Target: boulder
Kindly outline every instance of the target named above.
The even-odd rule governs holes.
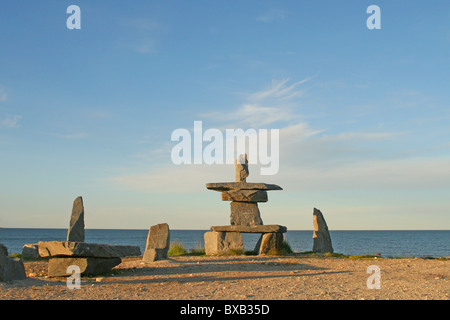
[[[33,260],[41,258],[40,257],[38,248],[38,244],[25,244],[22,249],[22,259],[33,259]]]
[[[48,266],[48,277],[63,277],[72,275],[72,273],[67,273],[67,268],[72,265],[77,265],[80,269],[80,276],[89,276],[102,274],[110,272],[113,268],[121,263],[121,258],[105,258],[83,257],[72,257],[62,258],[50,258]]]
[[[148,262],[152,262],[163,259],[166,259],[170,244],[170,232],[169,227],[167,223],[161,224],[152,226],[149,231],[146,243],[146,248],[143,257],[143,261]]]
[[[135,256],[140,256],[141,254],[139,246],[117,245],[102,244],[79,242],[57,241],[41,241],[37,243],[40,257],[85,257],[108,258]]]
[[[272,250],[281,250],[283,241],[283,234],[281,233],[275,232],[277,233],[266,233],[262,234],[255,247],[255,251],[259,254],[266,254],[270,252]]]
[[[211,231],[204,234],[205,250],[206,255],[220,254],[224,254],[231,250],[244,250],[243,240],[241,233],[237,232],[221,232]]]
[[[325,220],[320,210],[314,208],[313,215],[313,223],[314,227],[313,240],[313,252],[320,253],[333,253],[333,251],[330,234]]]
[[[244,202],[232,201],[230,204],[231,210],[230,221],[231,225],[242,226],[252,226],[263,225],[263,223],[260,214],[259,208],[257,203],[249,202]]]
[[[81,242],[85,242],[85,234],[84,213],[84,209],[82,197],[77,197],[74,201],[72,211],[68,232],[67,237],[67,241]]]
[[[21,280],[26,278],[26,274],[24,266],[22,260],[18,258],[8,257],[8,252],[6,247],[2,244],[0,244],[0,282],[11,282],[15,280]]]

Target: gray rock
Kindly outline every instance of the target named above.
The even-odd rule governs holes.
[[[143,257],[143,261],[148,262],[152,262],[163,259],[166,259],[170,244],[170,232],[169,227],[167,223],[161,224],[152,226],[149,231],[146,244],[146,248]]]
[[[7,247],[2,244],[0,244],[0,256],[8,256],[8,252]]]
[[[25,244],[22,249],[22,259],[39,259],[40,257],[38,248],[38,244]]]
[[[266,233],[262,234],[255,247],[255,251],[259,254],[266,254],[268,253],[272,250],[281,250],[283,241],[283,234],[281,233],[275,232],[277,233]]]
[[[333,251],[330,234],[325,220],[320,210],[314,208],[313,215],[313,223],[314,227],[313,240],[313,252],[320,253],[333,253]]]
[[[255,190],[231,190],[229,191],[225,191],[221,193],[221,199],[224,201],[231,201],[252,202],[268,202],[267,191]]]
[[[140,256],[141,254],[139,246],[117,245],[102,244],[79,242],[55,241],[47,241],[43,242],[42,241],[38,242],[39,257],[86,257],[107,258],[133,256]]]
[[[80,276],[93,276],[102,274],[110,272],[113,268],[121,263],[121,258],[105,258],[83,257],[69,257],[65,258],[50,258],[48,265],[48,277],[60,277],[71,276],[73,273],[67,273],[67,268],[72,265],[77,265],[80,269]]]
[[[21,259],[17,258],[8,257],[8,252],[6,246],[0,243],[0,282],[11,282],[15,280],[21,280],[26,278],[26,274],[25,269],[23,263]]]
[[[258,203],[248,202],[242,202],[232,201],[230,204],[231,210],[230,221],[231,225],[242,226],[252,226],[263,225],[263,224],[258,207]]]
[[[205,255],[224,254],[231,250],[244,250],[243,240],[241,233],[237,232],[221,232],[212,231],[204,233],[205,251]]]
[[[69,227],[67,237],[67,241],[81,242],[85,242],[85,234],[84,213],[84,209],[82,197],[77,197],[73,203],[73,207]]]

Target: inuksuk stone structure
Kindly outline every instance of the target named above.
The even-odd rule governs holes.
[[[249,174],[247,156],[242,154],[236,162],[236,182],[214,183],[205,184],[207,189],[221,192],[221,199],[224,201],[231,201],[230,207],[231,211],[229,226],[212,226],[210,232],[206,232],[204,236],[206,254],[219,254],[226,253],[229,249],[240,250],[244,250],[243,242],[241,233],[260,233],[262,234],[254,250],[259,254],[263,254],[267,253],[272,249],[280,249],[283,241],[283,233],[287,231],[286,227],[278,225],[263,225],[258,206],[258,202],[268,202],[267,191],[283,189],[277,185],[262,183],[249,183],[245,181]]]
[[[87,275],[92,276],[110,272],[112,268],[120,264],[122,257],[133,256],[141,256],[140,246],[116,245],[89,243],[85,243],[84,218],[84,208],[82,198],[79,197],[74,200],[72,213],[67,237],[67,241],[39,241],[38,244],[39,257],[49,257],[48,272],[48,277],[61,277],[73,275],[67,272],[68,266],[75,265],[80,268],[80,275],[83,276]]]

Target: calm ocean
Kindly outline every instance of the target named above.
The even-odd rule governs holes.
[[[380,253],[383,257],[412,256],[417,257],[430,256],[435,257],[450,256],[450,230],[439,230],[435,231],[429,230],[410,230],[406,231],[330,231],[334,252],[351,255],[375,254]],[[23,244],[35,243],[39,241],[66,240],[67,229],[36,229],[14,228],[0,228],[0,243],[4,244],[8,249],[9,254],[22,252]],[[140,246],[142,254],[144,251],[148,230],[90,229],[86,229],[86,242]],[[208,230],[170,230],[170,241],[176,240],[181,241],[187,250],[204,247],[203,234]],[[284,236],[295,252],[311,251],[313,246],[312,231],[288,231]],[[243,234],[245,250],[252,250],[259,238],[259,234]]]

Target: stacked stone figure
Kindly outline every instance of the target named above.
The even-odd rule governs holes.
[[[121,263],[121,258],[128,256],[140,256],[141,252],[139,246],[115,245],[91,243],[85,243],[84,209],[82,197],[79,197],[74,200],[72,213],[67,237],[67,241],[52,241],[38,242],[39,257],[49,257],[48,276],[53,277],[69,276],[73,273],[67,273],[67,268],[72,265],[77,265],[80,269],[80,275],[96,275],[108,272],[113,268]]]
[[[230,218],[230,226],[211,227],[212,232],[205,233],[205,248],[206,254],[215,254],[225,252],[230,249],[243,250],[242,233],[263,233],[255,249],[259,253],[266,253],[273,248],[280,249],[283,238],[282,233],[286,232],[286,227],[276,225],[264,226],[258,206],[258,202],[268,202],[267,191],[283,189],[277,185],[262,183],[248,183],[246,180],[249,174],[247,155],[241,155],[236,162],[236,182],[214,183],[210,183],[206,184],[207,189],[221,192],[221,199],[224,201],[231,201],[230,206],[231,211]]]
[[[263,225],[258,206],[258,202],[268,202],[267,191],[274,190],[282,190],[282,188],[276,185],[261,183],[247,183],[246,180],[249,174],[247,156],[240,155],[239,160],[236,160],[236,182],[218,183],[210,183],[205,186],[209,189],[221,192],[221,199],[224,201],[231,201],[230,207],[231,209],[230,222],[232,226],[254,226]]]

